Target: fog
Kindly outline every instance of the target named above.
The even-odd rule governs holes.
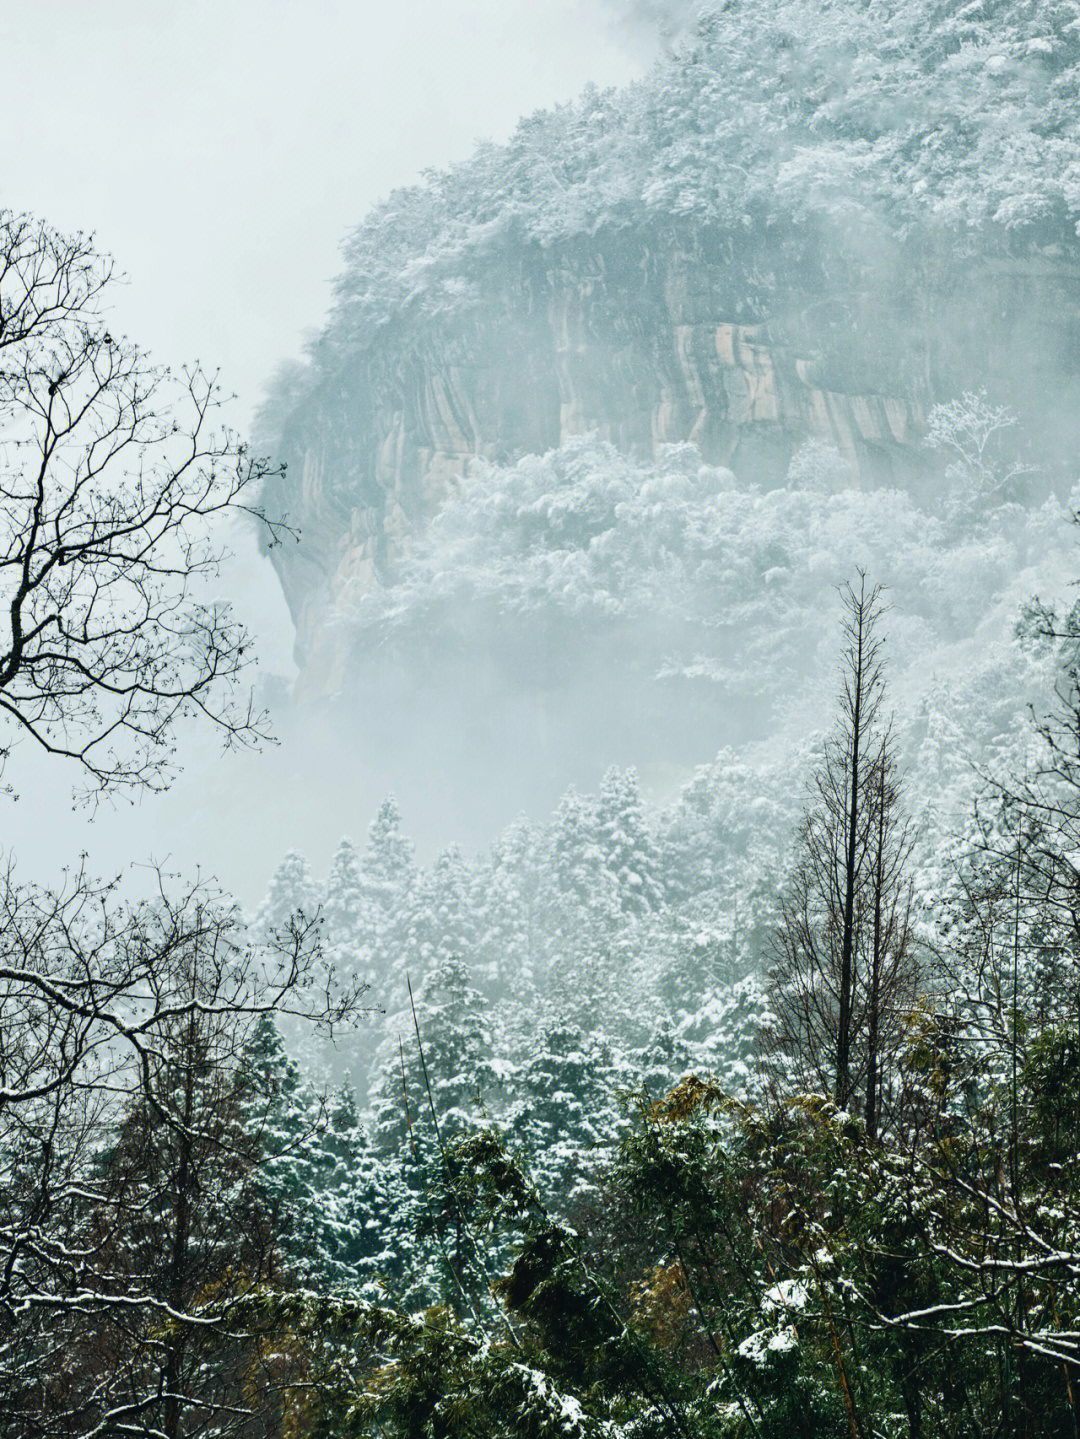
[[[418,1439],[965,1439],[1080,1435],[1080,545],[1080,27],[1076,0],[408,0],[400,3],[14,0],[0,34],[0,1422],[3,1439]]]
[[[525,112],[571,99],[588,83],[620,85],[641,72],[655,40],[597,6],[478,0],[452,5],[416,0],[397,7],[193,0],[162,7],[112,0],[91,12],[70,0],[13,6],[5,15],[0,114],[4,205],[38,214],[61,229],[90,231],[127,279],[110,294],[110,324],[170,366],[201,360],[236,397],[231,422],[244,431],[276,367],[299,350],[323,320],[343,236],[376,201],[426,170],[467,156],[478,138],[504,139]],[[257,901],[283,849],[301,844],[323,862],[342,831],[363,828],[392,783],[408,788],[408,774],[382,772],[349,746],[333,742],[333,765],[299,719],[284,710],[275,718],[282,745],[259,758],[225,756],[196,731],[182,741],[183,774],[170,794],[134,807],[99,806],[92,821],[70,803],[71,779],[20,743],[8,774],[19,797],[3,828],[24,869],[40,876],[86,849],[103,871],[148,854],[215,875],[249,904]],[[292,623],[278,583],[249,532],[237,526],[229,538],[234,555],[218,590],[235,604],[257,637],[262,670],[283,677],[292,673]],[[429,846],[451,838],[451,815],[432,820],[417,812],[415,822]]]
[[[603,542],[627,569],[537,598],[525,577],[468,594],[469,576],[518,562],[499,538],[461,547],[480,505],[518,481],[511,469],[432,532],[450,541],[410,559],[388,587],[349,579],[325,612],[318,584],[301,603],[316,638],[296,633],[282,587],[248,526],[233,524],[227,538],[234,554],[213,593],[234,604],[257,636],[261,696],[270,703],[279,744],[255,754],[223,754],[197,725],[181,735],[180,776],[169,792],[137,804],[72,810],[65,769],[19,743],[8,770],[19,799],[9,810],[7,839],[23,865],[39,874],[85,849],[102,870],[147,856],[212,875],[253,906],[285,850],[299,848],[323,871],[341,834],[361,835],[384,795],[394,792],[424,857],[453,841],[476,850],[521,812],[542,821],[570,785],[594,790],[609,765],[635,766],[653,803],[667,803],[720,746],[803,736],[822,722],[829,690],[827,651],[835,586],[862,562],[897,591],[898,679],[915,714],[941,667],[951,669],[948,646],[980,644],[939,581],[941,558],[896,559],[895,524],[926,527],[944,463],[912,444],[893,451],[857,433],[854,414],[842,416],[821,460],[798,466],[798,440],[747,432],[736,451],[698,425],[671,423],[670,440],[693,439],[706,466],[720,463],[690,523],[716,527],[712,545],[754,550],[760,537],[725,489],[898,484],[917,499],[910,517],[873,500],[841,522],[852,527],[844,561],[825,565],[811,547],[794,648],[780,640],[766,660],[767,606],[729,581],[731,560],[701,551],[697,589],[645,567],[648,583],[675,587],[653,598],[628,586],[642,541],[614,523]],[[522,115],[573,100],[587,84],[624,86],[692,35],[696,4],[437,5],[414,2],[406,11],[362,13],[348,6],[106,5],[95,22],[61,2],[17,9],[7,23],[3,87],[6,201],[64,227],[91,230],[127,276],[111,294],[111,323],[173,366],[201,357],[236,395],[231,422],[248,432],[274,377],[310,350],[299,376],[331,372],[346,313],[333,291],[343,240],[389,194],[446,165],[468,168],[477,138],[506,141]],[[974,337],[997,303],[989,291],[961,321],[962,291],[945,279],[942,303],[971,336],[944,325],[939,390],[918,394],[907,420],[915,434],[933,401],[985,383],[1021,419],[995,460],[1005,467],[1032,459],[1026,495],[1067,497],[1075,379],[1044,320],[1056,280],[1029,310],[1017,290],[984,345]],[[857,300],[844,293],[844,273],[823,276],[827,324],[793,332],[838,389],[906,384],[901,372],[860,377],[859,342],[836,319],[857,309],[907,343],[888,309],[915,311],[921,302],[905,258],[873,223],[844,237],[869,278]],[[661,423],[631,389],[598,399],[609,368],[642,365],[604,338],[605,321],[575,337],[583,358],[556,381],[574,391],[562,432],[610,437],[644,464],[627,493],[662,481],[648,470]],[[297,497],[309,441],[280,433],[295,402],[287,384],[255,431],[292,469],[275,503],[301,531],[298,563],[334,568],[319,507]],[[558,442],[545,430],[514,432],[509,416],[529,401],[515,394],[478,422],[493,431],[465,444],[500,465]],[[367,423],[361,389],[315,440],[331,470],[351,474],[350,446]],[[1001,615],[1029,583],[1023,539],[1008,586],[990,585],[991,614]],[[756,257],[752,244],[733,267],[749,296]],[[548,226],[579,224],[553,190]],[[760,574],[788,574],[792,556],[769,560],[761,542]],[[667,324],[655,293],[633,324]],[[1040,590],[1061,590],[1065,558],[1048,565]],[[761,525],[804,523],[797,501],[789,518],[761,510]],[[391,208],[387,234],[393,243],[413,244]],[[617,281],[622,257],[602,254],[595,260]],[[793,320],[799,282],[775,310]],[[697,379],[665,372],[660,385],[693,387]],[[734,623],[708,613],[719,592]],[[422,533],[431,507],[406,519]],[[713,266],[709,283],[738,286]],[[1069,551],[1061,530],[1052,553]],[[540,484],[530,503],[548,505]]]
[[[186,4],[158,9],[111,2],[94,18],[56,1],[15,10],[6,23],[3,99],[6,201],[64,227],[91,230],[127,276],[111,293],[111,322],[170,365],[202,358],[236,395],[231,422],[247,431],[276,372],[314,345],[331,311],[343,239],[387,195],[431,169],[469,162],[477,137],[503,142],[523,115],[572,100],[586,84],[624,86],[690,36],[699,6],[683,4],[412,5],[393,14],[325,3],[311,7]],[[270,703],[280,744],[257,755],[219,754],[211,734],[181,733],[181,774],[170,792],[138,804],[72,810],[64,769],[18,744],[8,772],[20,799],[9,810],[7,841],[34,873],[85,849],[105,870],[149,853],[179,868],[215,874],[248,904],[256,903],[283,852],[298,847],[323,869],[341,833],[361,834],[384,795],[394,791],[424,856],[451,842],[482,847],[521,810],[540,821],[570,784],[592,790],[609,764],[636,765],[653,802],[664,803],[720,747],[813,729],[824,710],[828,671],[808,662],[828,632],[828,618],[788,659],[788,678],[730,682],[758,641],[750,618],[714,653],[703,595],[683,596],[684,610],[623,596],[604,602],[620,612],[608,629],[560,598],[555,632],[521,621],[521,601],[445,594],[417,601],[417,624],[370,615],[380,590],[354,586],[322,632],[334,651],[330,681],[295,671],[293,615],[250,527],[234,523],[228,537],[233,554],[214,592],[233,603],[257,635],[262,694]],[[1048,354],[1037,311],[1012,315],[992,344],[1006,355],[990,377],[997,396],[1022,410],[1017,455],[1040,437],[1041,478],[1028,481],[1029,492],[1068,494],[1069,404],[1046,404]],[[647,413],[617,395],[609,403],[576,400],[570,430],[623,435],[622,446],[642,457]],[[900,260],[873,229],[854,242],[873,279],[871,310],[910,285]],[[919,493],[935,470],[923,451],[888,459],[855,437],[863,473]],[[732,457],[703,436],[702,459],[735,463],[739,484],[783,485],[793,446]],[[912,584],[864,532],[805,602],[820,608],[853,563],[868,562],[903,591]],[[303,532],[299,553],[318,555],[320,517],[285,488],[279,506]],[[449,548],[426,559],[429,575],[481,573],[492,557]],[[335,465],[363,420],[340,410],[333,421],[329,463]],[[274,436],[292,401],[271,401],[268,442],[301,467],[304,449]],[[931,646],[972,640],[940,604]],[[576,379],[585,395],[609,362],[601,342]],[[986,378],[959,345],[953,386]],[[513,438],[481,443],[482,454],[514,458],[522,448]],[[1026,371],[1020,355],[1041,350],[1041,369]],[[892,524],[883,513],[852,524]],[[847,366],[841,337],[833,368]],[[827,332],[800,338],[832,346]],[[470,527],[468,504],[453,523]],[[525,450],[552,443],[534,435]]]

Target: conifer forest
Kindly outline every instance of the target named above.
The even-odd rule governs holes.
[[[406,0],[400,17],[324,4],[10,3],[9,106],[0,207],[0,1146],[0,1439],[1080,1439],[1080,0],[596,0],[593,5]],[[414,12],[457,33],[440,75],[420,61],[389,120],[370,95]],[[225,154],[238,202],[171,244],[147,188],[208,214]],[[314,128],[308,158],[268,119],[248,134],[225,96],[232,85]],[[429,90],[498,137],[441,147]],[[521,85],[493,119],[476,98],[518,45]],[[273,278],[302,295],[304,336],[274,325]],[[365,181],[366,136],[398,169]],[[310,167],[326,205],[286,202]],[[105,219],[64,209],[99,187]],[[220,311],[190,357],[182,328]],[[338,260],[300,242],[322,227]],[[337,46],[297,38],[325,23]],[[76,174],[92,142],[103,168]]]

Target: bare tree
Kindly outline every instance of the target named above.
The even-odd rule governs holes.
[[[880,588],[868,589],[861,573],[857,590],[849,584],[841,591],[845,614],[839,715],[811,783],[810,800],[801,824],[794,867],[782,897],[773,971],[775,1025],[768,1043],[790,1078],[829,1094],[845,1109],[861,1083],[868,1130],[876,1130],[881,1106],[882,1063],[892,1040],[899,1006],[909,996],[914,976],[910,894],[905,868],[911,845],[909,830],[901,814],[899,782],[891,731],[881,720],[885,686],[878,628],[883,608]]]
[[[77,762],[87,794],[163,787],[174,770],[174,726],[185,715],[198,714],[220,729],[227,742],[247,744],[267,736],[266,723],[240,685],[251,656],[248,637],[227,606],[209,597],[208,585],[223,558],[220,520],[241,511],[261,517],[255,498],[268,466],[251,456],[219,419],[223,398],[215,378],[195,367],[175,376],[109,330],[103,306],[114,271],[87,236],[64,236],[30,217],[0,210],[0,709],[10,729],[0,754],[6,756],[13,736],[26,735],[47,751]],[[281,526],[269,524],[270,542],[281,536]]]
[[[255,1022],[266,1013],[291,1014],[331,1027],[355,1010],[356,988],[338,989],[318,964],[317,925],[298,921],[264,947],[249,944],[237,909],[198,885],[131,905],[77,874],[63,896],[9,881],[0,891],[0,1270],[0,1411],[11,1434],[186,1433],[192,1415],[214,1418],[217,1433],[240,1432],[258,1409],[236,1366],[259,1364],[259,1333],[231,1316],[265,1279],[276,1235],[260,1218],[255,1199],[261,1137],[241,1120],[237,1098],[239,1061]]]
[[[234,904],[199,884],[172,891],[161,876],[152,898],[133,903],[78,870],[58,892],[17,882],[11,868],[0,875],[0,1407],[5,1435],[261,1433],[258,1326],[234,1318],[261,1281],[272,1243],[246,1206],[259,1138],[238,1124],[234,1089],[238,1059],[253,1023],[268,1013],[296,1015],[331,1029],[356,1011],[359,987],[340,988],[320,957],[317,922],[299,917],[253,946]],[[236,513],[263,520],[272,543],[285,531],[262,516],[255,500],[266,469],[219,423],[222,400],[216,381],[196,367],[175,376],[111,333],[103,309],[113,269],[85,236],[66,237],[30,218],[0,210],[0,711],[8,723],[0,765],[19,734],[77,765],[87,796],[161,789],[174,773],[175,726],[188,714],[211,722],[229,743],[258,744],[267,728],[242,687],[251,649],[243,627],[208,592],[222,557],[222,523]]]
[[[912,916],[912,885],[906,873],[913,843],[912,829],[902,813],[899,775],[890,730],[886,730],[880,741],[869,785],[870,826],[868,888],[864,907],[868,910],[867,970],[861,1008],[861,1028],[865,1035],[865,1095],[864,1116],[867,1134],[875,1135],[881,1115],[884,1070],[896,1060],[903,1015],[915,999],[917,972]]]

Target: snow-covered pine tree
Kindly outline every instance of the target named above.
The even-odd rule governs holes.
[[[694,1057],[680,1030],[667,1014],[660,1012],[654,1020],[646,1043],[630,1056],[638,1074],[637,1082],[655,1100],[661,1098],[694,1068]]]
[[[267,1015],[259,1020],[246,1049],[241,1067],[240,1091],[246,1131],[258,1140],[260,1155],[257,1167],[257,1188],[270,1215],[286,1261],[305,1279],[347,1285],[354,1280],[361,1252],[359,1219],[355,1202],[357,1161],[364,1144],[351,1094],[339,1093],[329,1106],[302,1078],[295,1061],[290,1058],[274,1017]]]
[[[452,844],[439,855],[431,869],[424,873],[410,895],[402,925],[397,927],[403,941],[393,959],[386,998],[388,1008],[396,1012],[406,1004],[406,973],[411,976],[414,989],[445,962],[470,960],[478,949],[479,931],[473,892],[473,875],[458,846]]]
[[[661,907],[664,899],[657,854],[640,794],[637,772],[633,767],[622,771],[613,765],[603,776],[597,804],[597,833],[605,870],[614,881],[620,907],[624,913],[639,915]]]
[[[390,1272],[399,1274],[410,1303],[448,1302],[460,1307],[467,1291],[474,1303],[478,1285],[477,1266],[484,1263],[474,1235],[446,1195],[454,1177],[453,1143],[488,1123],[486,1103],[491,1097],[498,1067],[491,1064],[492,1035],[483,1018],[484,1000],[469,982],[467,967],[458,958],[444,957],[424,979],[415,995],[415,1009],[409,1004],[387,1022],[388,1033],[376,1062],[373,1086],[371,1130],[373,1145],[384,1171],[385,1192],[392,1201],[382,1240]]]
[[[360,939],[365,920],[364,889],[357,846],[347,837],[342,837],[333,857],[324,885],[323,911],[327,942],[337,947]]]
[[[538,976],[549,998],[561,1009],[580,997],[583,977],[592,985],[599,985],[601,973],[605,972],[612,937],[621,922],[615,878],[604,868],[595,801],[571,788],[564,794],[547,832],[541,865],[540,894],[545,930],[546,962]]]
[[[310,920],[318,912],[322,898],[320,890],[311,873],[306,859],[297,851],[290,851],[281,862],[271,881],[264,899],[254,915],[253,932],[260,937],[285,928],[298,912]]]
[[[360,868],[362,889],[365,899],[385,915],[397,911],[415,882],[415,862],[413,845],[403,832],[400,812],[393,796],[388,796],[382,803],[368,829],[367,842]]]
[[[339,843],[323,886],[323,938],[329,967],[342,980],[362,983],[373,993],[384,970],[381,937],[377,921],[380,917],[365,896],[357,847],[346,836]],[[364,1058],[370,1054],[370,1046],[363,1043],[365,1036],[355,1036],[348,1047],[355,1055],[356,1065],[363,1070]]]
[[[571,1021],[552,1019],[541,1028],[530,1051],[523,1057],[513,1077],[513,1097],[507,1120],[507,1135],[520,1150],[539,1191],[565,1215],[592,1192],[595,1173],[617,1139],[621,1127],[618,1088],[629,1081],[629,1071],[599,1035],[590,1033]]]
[[[595,802],[571,788],[562,797],[549,830],[548,851],[548,873],[549,887],[555,904],[573,910],[595,913],[606,909],[612,888],[610,876],[605,873],[603,852],[600,846]]]
[[[524,817],[514,822],[497,841],[475,877],[474,893],[479,925],[479,937],[474,972],[492,998],[510,994],[525,995],[531,991],[543,953],[545,935],[542,920],[541,872],[540,867],[541,837]]]
[[[768,1032],[772,1019],[767,986],[761,977],[751,974],[731,984],[721,983],[707,989],[701,995],[696,1009],[680,1016],[677,1035],[691,1054],[693,1072],[713,1075],[728,1094],[744,1100],[756,1097],[763,1081],[760,1054],[762,1036]]]

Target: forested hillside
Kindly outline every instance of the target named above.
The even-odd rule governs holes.
[[[295,851],[288,802],[264,899],[247,913],[212,885],[151,867],[102,883],[80,862],[53,888],[0,872],[0,1434],[27,1439],[1079,1439],[1080,1426],[1080,502],[1080,12],[1073,0],[726,0],[638,84],[524,119],[512,138],[393,195],[352,233],[326,328],[271,388],[253,451],[217,421],[221,390],[198,369],[175,376],[107,328],[111,264],[88,239],[0,210],[0,619],[0,719],[98,798],[139,796],[171,782],[187,720],[255,748],[271,731],[244,682],[253,644],[216,587],[223,518],[255,519],[296,621],[299,671],[287,723],[314,737],[325,714],[387,796],[377,811],[325,823],[322,865]],[[475,836],[477,814],[502,816],[481,842],[430,845],[436,804]],[[267,841],[238,823],[236,846]]]
[[[354,1322],[374,1365],[350,1381],[356,1420],[405,1434],[1074,1434],[1074,1188],[1051,1151],[1075,1122],[1065,1081],[1075,1001],[1071,838],[1075,821],[1074,501],[1077,16],[1052,4],[724,6],[637,87],[529,118],[511,140],[388,200],[348,241],[334,315],[302,368],[283,375],[265,418],[291,468],[276,496],[315,534],[307,560],[279,567],[298,625],[302,687],[331,691],[365,737],[364,709],[385,694],[480,743],[492,784],[520,784],[514,768],[597,775],[614,754],[641,764],[666,806],[644,804],[634,769],[610,767],[595,794],[568,789],[547,822],[522,817],[479,855],[453,847],[418,867],[392,800],[317,880],[297,854],[284,860],[255,923],[268,933],[291,912],[321,913],[329,969],[364,984],[378,1012],[358,1036],[310,1063],[359,1096],[361,1192],[346,1182],[333,1202],[378,1218],[353,1245]],[[295,1261],[328,1281],[340,1250],[308,1244]]]
[[[1025,458],[1069,488],[1076,435],[1076,29],[1068,4],[799,4],[718,6],[695,38],[638,85],[527,118],[507,146],[483,146],[468,160],[388,199],[349,238],[332,316],[305,363],[283,375],[264,413],[264,434],[290,468],[271,496],[304,530],[304,550],[274,552],[297,626],[303,686],[308,693],[333,693],[355,682],[350,619],[357,591],[395,580],[399,561],[476,458],[504,466],[590,432],[647,462],[663,444],[694,442],[707,463],[731,467],[741,484],[779,485],[795,450],[813,438],[840,450],[862,485],[920,483],[927,418],[933,406],[982,389],[1019,416]]]
[[[644,809],[634,773],[610,769],[597,795],[567,794],[547,825],[521,820],[472,861],[453,848],[419,868],[392,799],[381,806],[362,848],[345,839],[321,881],[296,854],[282,863],[254,925],[269,936],[295,916],[322,912],[327,974],[363,981],[382,1014],[300,1072],[266,1028],[285,1108],[268,1156],[272,1192],[294,1218],[283,1251],[315,1294],[278,1304],[310,1334],[321,1421],[404,1434],[968,1435],[1073,1433],[1078,1199],[1068,1153],[1075,1142],[1077,754],[1076,618],[1030,602],[995,655],[935,690],[915,719],[897,719],[885,596],[860,577],[836,606],[833,723],[801,746],[722,753],[660,814]],[[330,1129],[321,1128],[314,1078],[329,1068],[344,1085]],[[346,1163],[323,1164],[319,1139],[288,1159],[290,1133],[331,1134]],[[349,1338],[328,1338],[330,1314]]]

